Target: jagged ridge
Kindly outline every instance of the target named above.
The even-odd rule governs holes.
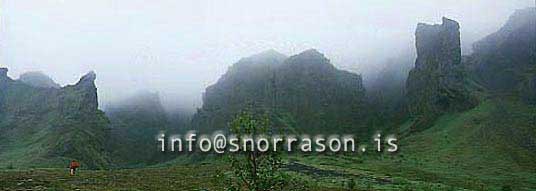
[[[7,76],[7,69],[1,69],[0,84],[0,128],[0,164],[8,164],[21,167],[35,166],[44,167],[48,166],[55,167],[63,167],[72,159],[79,160],[87,168],[104,168],[110,163],[104,148],[104,142],[107,138],[108,122],[103,112],[98,110],[97,94],[94,82],[95,74],[91,72],[82,77],[77,84],[64,87],[60,89],[34,87],[17,80],[13,80]]]

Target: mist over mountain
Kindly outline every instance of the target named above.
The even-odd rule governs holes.
[[[27,84],[35,87],[52,88],[58,88],[62,87],[49,77],[41,72],[27,72],[25,73],[20,75],[19,80]]]
[[[339,130],[344,131],[351,131],[363,123],[360,116],[364,116],[364,89],[361,76],[335,68],[325,56],[316,50],[310,49],[299,54],[288,57],[274,51],[268,51],[242,59],[229,68],[228,72],[221,77],[216,84],[208,87],[203,97],[203,107],[198,110],[193,119],[193,126],[199,129],[227,129],[227,122],[240,111],[251,107],[267,111],[272,114],[276,121],[280,121],[282,128],[289,128],[309,132],[318,131],[323,132]]]
[[[163,107],[158,93],[147,91],[141,91],[130,97],[125,98],[112,105],[109,105],[106,110],[106,115],[110,121],[111,135],[112,139],[108,140],[110,153],[116,165],[121,166],[142,166],[154,164],[170,159],[159,152],[156,142],[156,136],[161,132],[166,133],[177,133],[177,130],[172,128],[168,115]]]
[[[520,9],[516,11],[510,16],[508,20],[498,31],[487,36],[474,44],[475,53],[466,58],[465,62],[469,65],[468,68],[478,81],[488,89],[495,92],[519,92],[520,95],[524,95],[529,97],[533,97],[535,91],[534,86],[536,71],[536,8],[532,7],[530,8]]]
[[[311,48],[315,48],[326,55],[334,66],[363,76],[365,83],[370,78],[375,78],[375,72],[384,69],[381,65],[396,54],[402,54],[407,51],[413,53],[415,22],[440,23],[442,15],[464,24],[460,29],[462,54],[470,54],[472,43],[497,30],[517,8],[533,6],[533,0],[496,1],[482,0],[456,2],[407,0],[402,2],[299,0],[290,2],[282,0],[256,2],[241,0],[230,6],[223,2],[205,1],[175,1],[152,3],[122,0],[89,2],[77,0],[66,1],[56,0],[48,1],[28,0],[24,1],[7,1],[2,4],[0,28],[0,65],[9,68],[12,79],[28,71],[42,71],[61,85],[69,84],[86,71],[93,70],[100,75],[95,84],[99,87],[99,105],[103,110],[109,103],[121,100],[143,90],[158,91],[166,110],[181,107],[193,112],[202,105],[202,94],[207,86],[214,84],[237,58],[245,57],[269,49],[274,49],[286,55],[294,55]]]
[[[348,1],[277,2],[242,1],[229,7],[216,1],[214,5],[227,7],[223,10],[208,6],[202,1],[194,3],[170,2],[148,3],[112,1],[88,3],[82,8],[67,1],[58,1],[46,10],[34,7],[50,6],[50,2],[19,3],[14,0],[1,5],[9,8],[2,24],[16,27],[1,28],[0,43],[0,61],[5,60],[16,72],[0,67],[0,190],[219,190],[231,185],[257,190],[258,179],[264,184],[279,184],[265,190],[296,184],[303,190],[531,190],[536,188],[536,28],[536,7],[518,8],[529,3],[497,1],[491,7],[489,1],[453,2],[419,2],[412,4],[375,1],[362,4]],[[267,133],[286,135],[354,135],[359,152],[352,153],[261,151],[213,154],[198,152],[183,155],[179,152],[161,152],[156,136],[161,133],[172,135],[194,130],[201,134],[228,130],[231,122],[246,133],[251,129],[268,127]],[[397,152],[373,151],[385,144],[386,137],[396,138]],[[85,73],[75,84],[62,86],[75,73],[87,68],[95,68],[98,72]],[[76,175],[68,175],[65,168],[73,159],[79,161],[83,170]],[[267,125],[261,125],[253,118],[236,116],[243,111],[266,116]],[[267,157],[268,168],[260,168],[259,157]],[[13,74],[21,74],[18,79],[12,78]],[[21,25],[12,25],[21,18]],[[239,182],[250,177],[251,182]],[[29,30],[36,26],[41,30]]]

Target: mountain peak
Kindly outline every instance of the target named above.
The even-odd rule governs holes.
[[[415,33],[417,55],[416,68],[429,67],[433,67],[437,66],[424,60],[433,60],[440,64],[440,68],[448,67],[459,64],[461,61],[461,53],[459,24],[455,21],[444,17],[442,19],[442,24],[429,24],[419,23]]]
[[[314,49],[309,49],[307,50],[306,50],[298,54],[297,56],[303,57],[318,58],[325,58],[324,54],[320,53],[318,50]]]
[[[503,26],[497,31],[489,35],[478,41],[473,44],[473,49],[475,53],[481,54],[485,54],[493,52],[498,51],[498,48],[502,47],[504,42],[519,42],[520,44],[524,44],[523,41],[528,45],[532,44],[529,39],[534,39],[534,32],[536,28],[536,7],[529,7],[531,8],[520,9],[516,10],[509,18]],[[521,51],[526,50],[529,50],[525,47],[521,48],[521,46],[517,45],[513,45],[511,48],[517,49],[518,47]],[[515,40],[517,39],[523,39],[521,40]],[[534,46],[528,46],[529,48]]]
[[[440,24],[432,24],[422,23],[418,23],[416,31],[416,35],[420,35],[417,33],[426,33],[444,31],[459,31],[459,27],[460,27],[458,22],[452,19],[450,19],[446,17],[442,17],[442,23]]]
[[[288,57],[287,56],[281,53],[280,53],[273,49],[269,49],[253,55],[242,59],[241,61],[246,61],[256,63],[264,63],[266,62],[271,64],[274,63],[279,63],[286,59]]]
[[[263,51],[255,55],[258,56],[262,56],[279,57],[285,57],[287,56],[273,49],[269,49],[264,51]]]
[[[96,80],[96,75],[94,71],[91,71],[89,72],[83,76],[81,78],[77,84],[77,85],[86,84],[94,84],[95,78]]]
[[[508,22],[509,23],[522,22],[520,23],[528,22],[528,21],[536,19],[536,7],[527,7],[529,8],[519,9],[518,9],[509,17]]]
[[[446,27],[444,28],[458,30],[459,28],[459,23],[457,21],[450,19],[446,17],[442,17],[442,22],[441,26]]]
[[[58,84],[51,78],[42,72],[38,71],[33,71],[31,72],[27,72],[20,75],[19,80],[24,83],[35,87],[50,88],[58,88],[62,87]]]
[[[306,67],[315,66],[327,66],[330,68],[334,67],[330,64],[329,58],[328,60],[322,53],[321,53],[315,49],[309,49],[307,50],[302,52],[296,55],[290,57],[286,62],[294,65],[298,65]]]

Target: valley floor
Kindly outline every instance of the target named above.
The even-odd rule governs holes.
[[[489,100],[466,112],[449,114],[440,117],[432,127],[412,134],[400,140],[400,150],[397,154],[316,155],[292,154],[284,156],[286,163],[285,170],[310,190],[478,190],[495,190],[499,191],[514,190],[536,190],[535,151],[536,145],[529,141],[536,135],[536,107],[528,107],[513,101],[503,101]],[[173,161],[151,168],[108,170],[80,170],[76,176],[69,176],[68,169],[45,169],[41,168],[20,170],[14,169],[0,169],[0,190],[222,190],[226,183],[221,180],[221,173],[229,170],[229,166],[219,158],[191,159],[179,158]],[[408,131],[410,122],[400,127],[401,132]],[[186,161],[197,161],[190,164]]]
[[[76,176],[70,176],[67,169],[39,169],[17,170],[0,170],[0,190],[223,190],[225,183],[218,179],[218,175],[228,167],[216,161],[217,165],[209,163],[190,165],[175,165],[166,167],[135,169],[107,170],[80,170]],[[475,179],[468,178],[465,183],[457,184],[464,176],[456,178],[448,177],[443,177],[438,173],[433,173],[407,167],[393,167],[394,163],[388,161],[372,162],[364,162],[352,157],[338,156],[340,157],[316,157],[312,159],[308,157],[300,157],[300,159],[293,159],[286,167],[287,171],[306,185],[309,190],[446,190],[499,190],[503,188],[485,185]],[[355,185],[353,189],[349,188],[349,181],[353,181]]]

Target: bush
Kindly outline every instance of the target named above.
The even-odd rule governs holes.
[[[260,152],[256,150],[246,150],[233,153],[230,157],[232,177],[227,178],[226,190],[238,191],[239,190],[257,191],[272,190],[294,190],[293,185],[300,185],[298,184],[294,184],[294,179],[289,175],[281,171],[281,168],[283,164],[282,160],[278,153],[271,150],[264,152]],[[235,134],[239,140],[238,142],[242,142],[241,137],[246,136],[257,137],[255,136],[267,133],[270,125],[269,118],[265,115],[255,115],[249,112],[243,112],[231,122],[231,132]],[[297,190],[303,190],[298,188]]]

